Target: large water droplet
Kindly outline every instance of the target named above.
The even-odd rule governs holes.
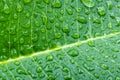
[[[95,5],[93,0],[81,0],[83,4],[87,7],[94,7]]]

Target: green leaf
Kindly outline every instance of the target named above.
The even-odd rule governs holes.
[[[120,58],[120,52],[119,48],[120,44],[120,28],[119,23],[120,25],[119,14],[120,13],[119,6],[119,0],[109,0],[105,1],[101,0],[47,0],[21,0],[17,1],[13,0],[1,0],[0,3],[0,79],[3,80],[29,80],[27,79],[34,80],[110,80],[108,79],[116,80],[120,80],[120,66],[119,62]]]

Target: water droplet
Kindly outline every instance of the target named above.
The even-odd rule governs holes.
[[[62,36],[62,34],[60,33],[55,33],[55,37],[56,39],[60,39]]]
[[[119,49],[117,48],[112,48],[112,51],[115,52],[119,52]]]
[[[69,49],[68,53],[70,56],[75,57],[79,55],[78,51],[74,49],[70,50]]]
[[[29,3],[33,0],[23,0],[25,4],[28,3]]]
[[[48,21],[47,16],[42,16],[43,25],[46,25]]]
[[[24,44],[24,38],[20,38],[20,44]]]
[[[45,76],[45,74],[43,72],[42,74],[38,74],[39,79],[40,78],[44,78]]]
[[[54,18],[50,18],[50,22],[53,23],[54,23]]]
[[[63,22],[64,20],[63,16],[62,18],[61,16],[59,19],[60,22]]]
[[[30,20],[25,24],[24,28],[30,28],[31,25]]]
[[[62,27],[62,31],[65,33],[69,33],[70,31],[70,29],[67,25]]]
[[[81,0],[83,4],[87,7],[94,7],[95,5],[93,0]]]
[[[100,16],[104,16],[106,13],[104,7],[98,7],[98,13]]]
[[[6,21],[9,20],[5,17],[1,15],[0,16],[0,21]]]
[[[51,25],[47,25],[46,27],[48,30],[52,29],[52,26]]]
[[[36,20],[35,23],[35,24],[38,28],[40,26],[40,22]]]
[[[38,41],[38,35],[37,34],[33,34],[32,39],[33,43],[34,42]]]
[[[107,5],[109,10],[112,9],[113,5],[111,1],[107,1]]]
[[[62,3],[58,0],[54,0],[52,6],[52,7],[56,8],[60,8],[62,5]]]
[[[23,31],[23,35],[25,36],[28,36],[29,34],[29,32],[27,31]]]
[[[99,75],[96,73],[94,74],[95,78],[99,78]]]
[[[60,24],[59,23],[55,23],[55,27],[58,28],[60,28]]]
[[[101,67],[102,69],[107,70],[110,68],[105,64],[102,64]]]
[[[67,13],[70,15],[74,14],[73,13],[72,9],[66,9]]]
[[[89,41],[88,44],[90,47],[94,47],[95,46],[93,42],[94,41]]]
[[[62,16],[64,14],[64,10],[61,10],[60,13]]]
[[[15,20],[16,19],[18,18],[18,17],[16,13],[13,15]]]
[[[17,67],[18,65],[19,67],[20,63],[19,61],[15,61],[14,63]]]
[[[76,18],[77,21],[81,23],[86,24],[87,22],[86,18],[83,16],[78,16],[80,17]]]
[[[49,4],[51,2],[48,0],[42,0],[47,4]]]
[[[5,14],[9,14],[11,10],[10,11],[10,7],[6,4],[4,6],[4,12]]]
[[[88,71],[93,71],[94,69],[94,67],[92,67],[88,66],[85,62],[83,65]]]
[[[78,39],[80,37],[79,33],[73,33],[72,37],[75,39]]]
[[[40,67],[37,67],[36,72],[38,73],[42,72],[42,67],[38,66]]]
[[[18,74],[26,74],[25,70],[23,70],[23,69],[19,67],[16,69]]]
[[[52,61],[53,60],[53,56],[51,55],[50,55],[46,57],[47,61]]]
[[[116,76],[118,77],[115,77],[115,80],[120,80],[120,77]]]
[[[117,24],[116,25],[116,26],[120,26],[120,18],[118,17],[116,17]]]
[[[23,10],[22,5],[18,3],[17,6],[17,12],[21,12]]]
[[[110,28],[112,28],[112,24],[110,23],[108,23],[108,28],[112,29]]]

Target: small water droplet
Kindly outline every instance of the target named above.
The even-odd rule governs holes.
[[[49,4],[51,2],[48,0],[42,0],[47,4]]]
[[[79,33],[73,33],[72,37],[75,39],[78,39],[80,37]]]
[[[63,16],[62,18],[61,16],[59,19],[60,22],[63,22],[64,20]]]
[[[24,38],[20,38],[20,44],[24,44],[25,41]]]
[[[112,28],[112,24],[110,23],[108,23],[108,28],[112,29],[110,28]]]
[[[53,23],[54,23],[54,18],[50,18],[50,22]]]
[[[73,13],[72,9],[66,9],[67,13],[70,15],[74,14]]]
[[[88,44],[90,47],[94,47],[95,46],[93,42],[94,41],[89,41]]]
[[[55,33],[55,37],[56,39],[60,39],[62,36],[62,34],[60,33]]]
[[[4,12],[5,14],[9,14],[11,10],[10,11],[10,7],[6,4],[4,6]]]
[[[66,25],[62,27],[62,31],[65,33],[69,33],[70,32],[70,28]]]
[[[18,74],[26,74],[25,70],[23,70],[23,69],[19,67],[16,69]]]
[[[23,9],[21,4],[19,2],[17,5],[17,12],[22,12]]]
[[[98,7],[98,13],[100,16],[104,16],[106,13],[104,7]]]
[[[52,7],[55,8],[59,8],[63,5],[62,4],[59,0],[54,0],[52,4]]]
[[[107,70],[110,68],[105,64],[102,64],[101,67],[102,69]]]
[[[31,25],[30,20],[25,24],[24,28],[30,28]]]
[[[23,0],[25,4],[28,3],[29,3],[33,0]]]
[[[40,66],[36,68],[36,72],[38,73],[42,72],[42,66],[41,68]]]
[[[70,50],[69,49],[68,53],[70,56],[75,57],[79,55],[78,51],[74,49]]]
[[[60,13],[62,16],[64,14],[64,10],[61,10]]]
[[[20,63],[19,61],[15,61],[14,63],[17,67],[18,65],[19,67]]]
[[[119,52],[119,49],[117,48],[112,48],[112,51],[115,52]]]
[[[112,9],[113,5],[111,1],[107,1],[107,5],[109,10]]]
[[[95,5],[93,0],[81,0],[83,4],[87,7],[94,7]]]
[[[50,55],[46,57],[47,62],[48,61],[52,61],[53,59],[53,57],[54,56]]]
[[[15,20],[16,19],[18,18],[18,17],[16,13],[13,15]]]
[[[35,23],[35,24],[38,28],[40,26],[40,22],[36,20]]]
[[[55,23],[55,27],[58,28],[60,28],[60,24],[59,23]]]
[[[83,16],[78,16],[80,17],[76,18],[77,21],[81,23],[86,24],[87,22],[86,18]]]

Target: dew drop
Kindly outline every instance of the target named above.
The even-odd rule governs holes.
[[[94,7],[95,5],[93,0],[81,0],[83,4],[87,7]]]
[[[66,9],[67,13],[70,15],[74,14],[73,13],[72,9]]]
[[[19,61],[15,61],[14,63],[17,67],[18,65],[19,67],[20,63]]]
[[[10,7],[6,4],[4,6],[4,12],[5,14],[9,14],[11,10],[10,11]]]
[[[61,16],[59,19],[60,22],[63,22],[64,20],[63,16],[62,18]]]
[[[112,9],[113,5],[111,1],[107,1],[107,5],[109,10]]]
[[[75,57],[79,55],[78,51],[74,49],[70,50],[69,49],[68,53],[70,56]]]
[[[37,67],[36,72],[38,73],[42,72],[42,67]]]
[[[16,13],[13,15],[15,20],[16,19],[18,18],[18,17]]]
[[[55,23],[55,27],[58,28],[60,27],[60,24],[59,23]]]
[[[16,69],[18,74],[26,74],[25,70],[24,70],[19,67]]]
[[[30,20],[25,24],[24,28],[30,28],[31,25]]]
[[[50,22],[53,23],[54,23],[54,18],[50,18]]]
[[[53,57],[54,56],[50,55],[46,57],[47,62],[48,61],[52,61],[53,59]]]
[[[115,52],[119,52],[119,49],[117,48],[112,48],[112,51]]]
[[[24,38],[20,38],[20,44],[24,44],[25,40],[24,42]]]
[[[70,31],[70,29],[67,25],[62,27],[62,31],[65,33],[69,33]]]
[[[77,21],[81,23],[86,24],[87,22],[86,18],[83,16],[79,16],[81,17],[76,18]]]
[[[62,36],[62,34],[60,33],[55,33],[55,37],[56,39],[60,39]]]
[[[102,69],[107,70],[110,68],[105,64],[102,64],[101,67]]]
[[[75,39],[78,39],[80,37],[79,33],[75,33],[71,36]]]
[[[98,13],[100,16],[104,16],[106,12],[105,11],[104,7],[98,7]]]
[[[112,29],[110,28],[112,28],[112,24],[110,23],[108,23],[108,28]]]
[[[40,22],[39,21],[35,21],[35,24],[38,28],[40,26]]]
[[[94,47],[95,46],[93,42],[94,41],[89,41],[88,44],[90,47]]]
[[[61,10],[60,13],[62,16],[64,14],[64,10]]]
[[[28,3],[29,3],[33,0],[23,0],[25,4]]]
[[[17,6],[17,12],[22,12],[23,9],[21,4],[18,3]]]
[[[54,0],[53,4],[52,5],[53,8],[59,8],[63,5],[62,4],[59,0]]]

